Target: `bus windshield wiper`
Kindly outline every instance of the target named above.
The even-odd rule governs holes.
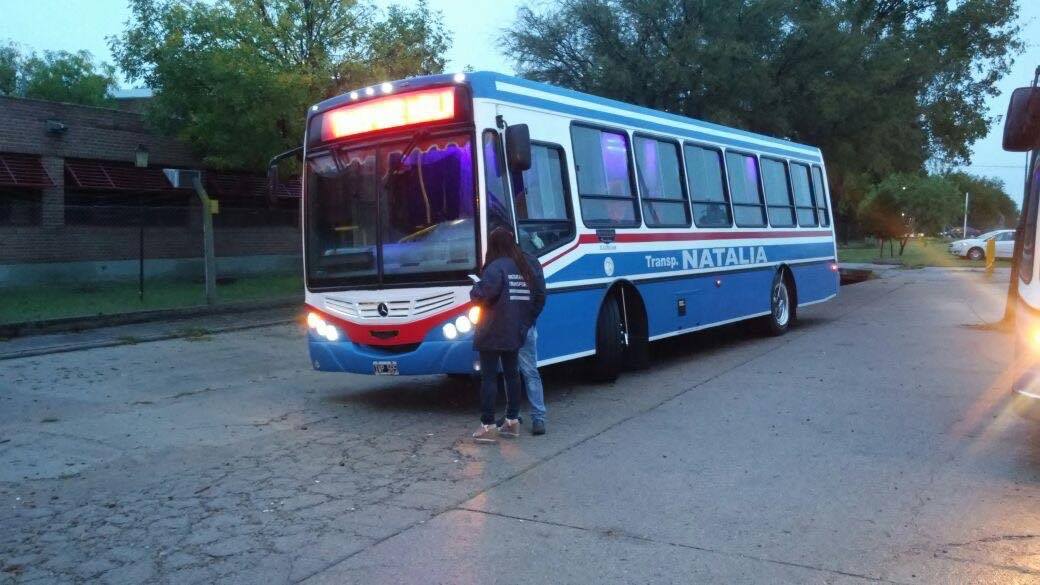
[[[421,140],[425,139],[428,133],[425,131],[418,131],[412,138],[403,150],[400,158],[389,171],[386,176],[383,183],[383,187],[385,190],[390,177],[400,173],[404,166],[404,162],[410,154],[418,145]]]

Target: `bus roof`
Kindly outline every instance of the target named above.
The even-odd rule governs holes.
[[[495,72],[479,71],[465,73],[465,81],[472,89],[474,99],[487,99],[596,120],[608,125],[613,124],[651,132],[679,135],[692,140],[722,144],[729,147],[817,162],[822,162],[820,151],[817,147],[737,129],[593,95]],[[458,81],[451,73],[411,78],[391,83],[395,90],[411,90]],[[354,101],[346,94],[323,101],[312,109],[311,114]]]

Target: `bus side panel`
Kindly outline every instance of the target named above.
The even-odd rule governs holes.
[[[605,291],[602,287],[562,292],[555,292],[550,289],[545,307],[537,322],[539,331],[538,340],[538,357],[540,361],[549,360],[584,352],[593,351],[595,347],[595,330],[599,307]]]
[[[769,311],[769,291],[776,268],[771,266],[758,269],[735,272],[701,275],[683,279],[674,279],[638,284],[647,309],[650,337],[656,337],[693,328],[707,327],[713,324],[738,320]],[[680,315],[680,300],[686,304],[686,316]]]
[[[839,285],[839,274],[831,268],[831,262],[825,262],[790,266],[795,280],[797,298],[800,305],[825,300],[837,294]]]

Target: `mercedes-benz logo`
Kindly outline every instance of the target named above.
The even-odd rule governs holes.
[[[389,314],[389,308],[385,302],[380,302],[377,307],[378,314],[382,317],[387,317]]]

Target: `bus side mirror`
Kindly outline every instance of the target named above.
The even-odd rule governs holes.
[[[528,126],[525,124],[507,126],[505,138],[508,165],[510,170],[516,172],[521,172],[530,169],[532,161],[530,135]]]
[[[1012,94],[1006,117],[1003,138],[1003,149],[1012,152],[1023,152],[1032,150],[1040,147],[1040,87],[1023,87],[1015,90]]]

